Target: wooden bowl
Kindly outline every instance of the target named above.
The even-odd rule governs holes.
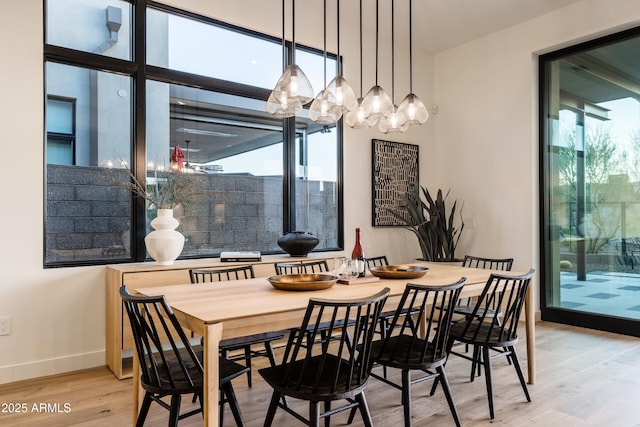
[[[329,274],[284,274],[280,275],[272,276],[267,279],[273,287],[279,290],[292,291],[311,291],[325,289],[332,287],[337,282],[338,278],[337,276]]]
[[[426,274],[428,267],[417,266],[413,265],[391,265],[387,266],[380,266],[372,267],[368,270],[375,276],[386,279],[410,279],[422,277]]]

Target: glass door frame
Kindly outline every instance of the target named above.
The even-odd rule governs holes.
[[[557,257],[559,247],[552,248],[553,242],[559,242],[558,231],[551,220],[551,196],[549,188],[552,177],[548,172],[549,160],[547,155],[552,147],[548,142],[554,132],[558,131],[554,127],[559,127],[559,117],[554,119],[549,104],[557,102],[558,112],[560,100],[549,100],[547,95],[548,87],[554,83],[550,81],[550,65],[554,61],[578,52],[604,46],[631,38],[640,37],[640,27],[628,30],[540,56],[538,62],[539,122],[539,205],[540,225],[539,229],[540,271],[539,291],[540,301],[541,319],[547,321],[640,337],[640,320],[612,316],[564,308],[554,304],[554,290],[559,288],[560,282],[554,280],[554,265],[559,265]],[[576,120],[581,121],[579,112]]]

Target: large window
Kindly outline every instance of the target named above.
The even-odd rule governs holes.
[[[540,61],[541,93],[542,227],[542,260],[543,274],[541,300],[543,319],[640,336],[640,167],[640,70],[637,59],[640,55],[640,28],[543,56]]]
[[[340,209],[341,137],[340,127],[319,125],[308,119],[305,109],[297,118],[278,120],[265,112],[265,100],[282,71],[282,41],[158,4],[140,12],[129,2],[101,0],[48,0],[46,4],[45,82],[46,90],[46,161],[45,266],[146,260],[144,238],[156,213],[153,207],[137,202],[127,190],[113,183],[128,177],[128,169],[139,179],[152,183],[155,175],[172,167],[172,154],[179,149],[184,155],[184,173],[192,173],[209,191],[187,206],[180,206],[175,213],[186,241],[182,257],[213,257],[224,251],[258,250],[265,254],[282,252],[276,242],[283,233],[294,230],[308,231],[320,237],[319,251],[342,248],[342,225]],[[322,83],[323,53],[298,45],[298,55],[318,89]],[[71,14],[84,25],[74,28],[60,24],[61,17]],[[336,68],[336,58],[330,56],[328,67]],[[146,35],[135,34],[134,28],[146,28]]]

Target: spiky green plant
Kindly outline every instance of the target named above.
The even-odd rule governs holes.
[[[425,187],[421,187],[413,193],[408,194],[405,200],[405,206],[412,222],[404,227],[413,232],[417,237],[422,254],[422,258],[427,261],[450,261],[455,260],[455,251],[464,227],[464,222],[462,218],[462,206],[459,211],[460,219],[460,225],[458,229],[454,224],[458,201],[454,201],[450,211],[447,210],[446,203],[450,190],[443,196],[442,190],[438,189],[435,200]]]

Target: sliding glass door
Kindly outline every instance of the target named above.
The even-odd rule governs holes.
[[[542,254],[541,306],[543,319],[640,336],[640,28],[540,57],[541,152],[541,250]]]

